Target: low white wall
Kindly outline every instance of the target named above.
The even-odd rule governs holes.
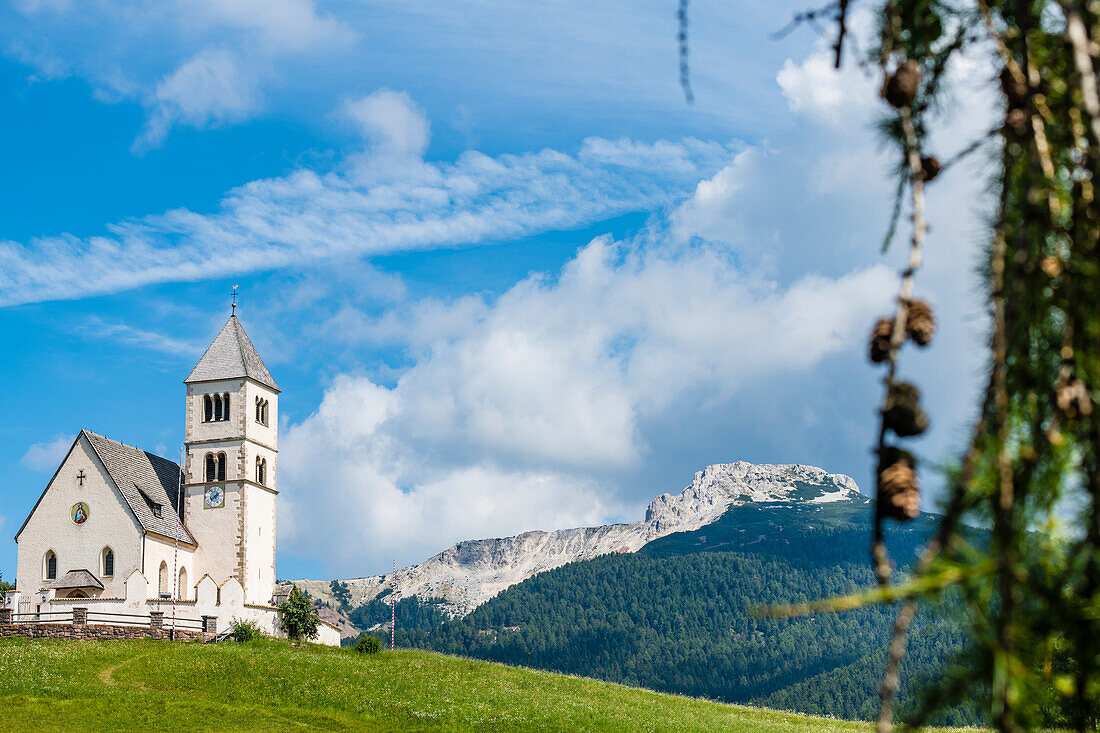
[[[243,603],[244,593],[240,583],[233,577],[219,586],[208,576],[204,576],[194,587],[191,601],[175,601],[175,618],[199,621],[204,615],[217,618],[217,632],[228,630],[235,619],[253,621],[266,633],[273,636],[285,638],[285,634],[278,628],[276,607]],[[94,598],[66,599],[52,598],[48,601],[51,611],[62,611],[77,607],[87,607],[91,623],[108,622],[97,619],[97,614],[125,614],[146,616],[152,611],[164,612],[164,627],[171,628],[173,605],[172,601],[155,599],[156,586],[150,587],[140,572],[135,571],[126,580],[126,598]],[[335,627],[322,621],[314,642],[332,646],[340,646],[340,631]]]

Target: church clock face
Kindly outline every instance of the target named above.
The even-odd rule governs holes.
[[[205,508],[220,508],[224,506],[225,497],[223,488],[218,486],[207,487],[204,497],[204,504]]]

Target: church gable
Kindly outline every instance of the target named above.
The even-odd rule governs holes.
[[[113,552],[111,577],[118,578],[140,563],[141,527],[85,435],[81,434],[77,438],[17,534],[18,549],[17,582],[21,589],[34,590],[60,578],[70,571],[81,570],[88,571],[106,583],[102,559],[103,551],[109,547]],[[53,577],[49,577],[44,560],[50,553],[55,557]]]
[[[75,502],[68,510],[90,514],[91,507],[76,507],[87,488],[101,500],[109,496],[140,530],[151,532],[191,545],[196,543],[180,521],[177,509],[179,501],[178,464],[83,429],[14,538],[18,540],[45,503],[55,509],[54,504],[71,500]],[[82,526],[90,517],[71,519],[76,526]],[[59,492],[62,496],[54,497],[52,492]]]

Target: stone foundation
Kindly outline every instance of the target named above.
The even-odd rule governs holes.
[[[89,640],[124,639],[169,639],[172,635],[172,629],[129,626],[101,625],[52,624],[41,624],[21,623],[15,624],[0,625],[0,637],[84,639]],[[194,641],[212,641],[215,635],[191,630],[175,629],[175,640]]]

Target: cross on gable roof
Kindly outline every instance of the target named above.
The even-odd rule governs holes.
[[[278,392],[279,389],[236,316],[232,315],[228,320],[184,382],[190,383],[240,378],[249,378]]]

